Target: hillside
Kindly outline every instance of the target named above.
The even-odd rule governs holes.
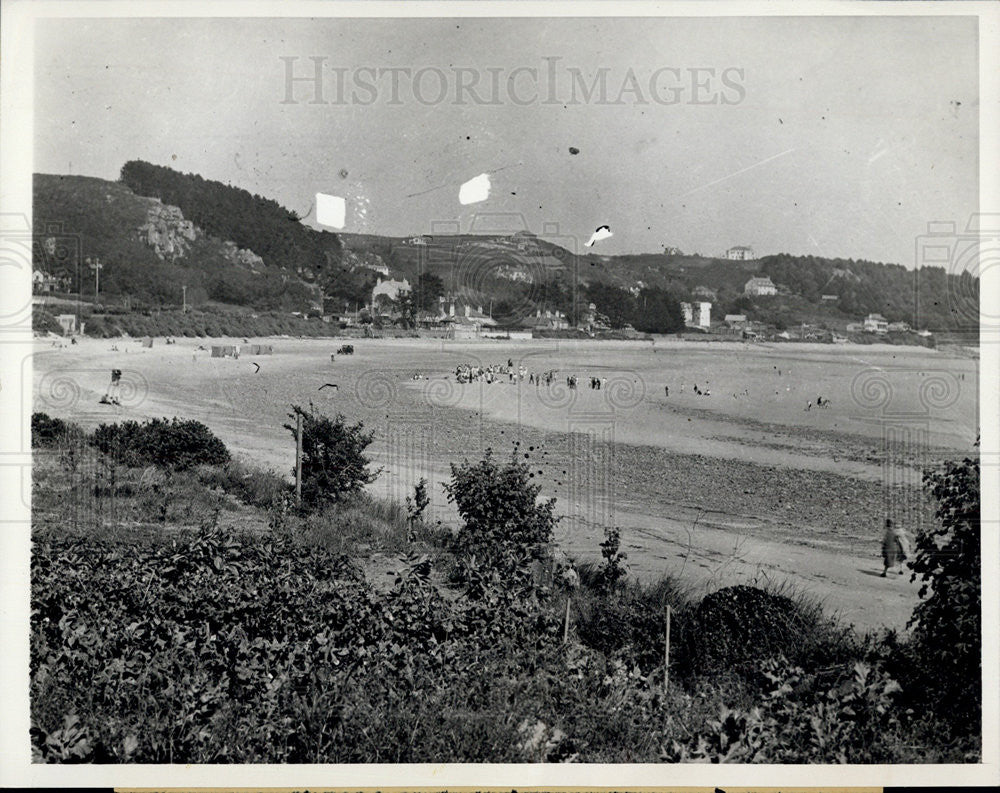
[[[192,177],[182,177],[197,188],[186,194],[164,191],[163,196],[140,195],[122,183],[88,177],[34,174],[33,209],[38,241],[33,250],[34,266],[48,274],[64,278],[68,292],[93,300],[96,283],[89,262],[100,261],[100,302],[138,307],[180,307],[185,285],[187,304],[196,306],[209,301],[266,310],[305,311],[321,302],[321,285],[330,280],[334,288],[326,291],[352,299],[364,297],[374,279],[356,279],[340,264],[341,250],[335,235],[314,231],[289,220],[289,215],[272,202],[251,198],[252,214],[238,199],[244,191]],[[313,249],[268,247],[262,231],[269,216],[271,228],[279,221],[301,228]],[[225,225],[234,213],[241,212],[253,220],[244,224],[256,231],[242,233],[238,225]],[[232,195],[228,203],[220,202],[214,211],[205,211],[203,205],[219,195]],[[310,258],[311,267],[303,266],[304,257],[322,248],[325,252],[322,263]]]
[[[94,277],[85,260],[101,259],[101,298],[124,303],[169,306],[180,304],[180,286],[187,285],[189,304],[211,301],[264,310],[306,311],[322,302],[327,313],[367,303],[378,277],[406,278],[417,290],[417,307],[428,311],[440,293],[494,308],[494,316],[515,320],[542,310],[561,311],[573,321],[582,321],[591,301],[612,326],[627,324],[662,330],[676,329],[677,301],[710,300],[714,319],[734,312],[779,329],[807,322],[840,331],[870,313],[932,331],[974,335],[978,330],[979,279],[926,266],[917,273],[895,264],[781,254],[750,261],[734,261],[676,253],[603,256],[566,240],[550,241],[527,230],[423,235],[407,238],[322,231],[310,228],[277,202],[231,186],[135,160],[124,165],[119,183],[86,177],[37,174],[34,191],[36,227],[43,229],[35,253],[36,266],[53,275],[65,275],[72,291],[93,295]],[[753,276],[769,276],[779,291],[774,297],[745,297],[744,284]],[[672,320],[663,322],[646,317],[651,307]]]

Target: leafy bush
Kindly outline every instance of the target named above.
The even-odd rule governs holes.
[[[302,477],[301,488],[303,505],[311,508],[340,501],[351,494],[358,493],[363,487],[376,479],[382,469],[372,472],[368,467],[371,461],[364,455],[365,449],[373,442],[374,433],[365,433],[363,423],[347,426],[343,415],[339,414],[333,419],[318,413],[310,402],[308,410],[294,404],[289,418],[302,417]],[[295,436],[296,424],[284,424],[285,428]]]
[[[940,469],[925,472],[924,483],[937,501],[936,515],[939,524],[926,527],[915,537],[915,553],[911,565],[913,578],[921,578],[920,599],[911,617],[914,647],[921,669],[942,713],[949,713],[977,733],[981,698],[981,556],[980,533],[980,462],[966,457],[962,462],[948,462]]]
[[[127,421],[120,424],[101,425],[93,432],[92,443],[119,464],[131,467],[155,465],[174,470],[184,470],[198,464],[216,465],[228,462],[231,456],[222,441],[215,436],[207,426],[195,420],[181,420],[175,417],[171,421],[165,418],[148,420],[142,423]]]
[[[693,735],[686,741],[673,741],[663,758],[671,761],[765,763],[792,763],[815,762],[832,763],[889,762],[897,750],[892,740],[899,740],[901,727],[899,713],[894,701],[900,685],[880,671],[858,661],[845,669],[833,670],[835,677],[806,674],[800,667],[791,667],[784,658],[775,658],[763,663],[760,674],[767,680],[767,690],[760,706],[747,710],[722,708],[718,718],[709,723],[709,730]]]
[[[32,312],[32,330],[36,333],[52,333],[62,335],[63,331],[55,317],[51,313],[39,308],[34,308]]]
[[[755,663],[782,654],[791,654],[800,642],[809,622],[791,599],[749,586],[739,585],[721,589],[704,597],[694,613],[688,653],[701,672],[718,671],[730,669],[752,669]]]
[[[617,590],[621,581],[627,573],[625,565],[627,554],[620,551],[621,532],[617,527],[605,527],[605,540],[600,544],[602,556],[604,561],[599,572],[601,590],[607,593],[612,593]]]
[[[455,503],[464,524],[457,537],[457,545],[461,552],[476,557],[488,566],[510,569],[520,554],[536,559],[543,557],[548,551],[558,519],[554,514],[555,498],[538,502],[541,486],[532,482],[528,466],[517,458],[517,451],[513,452],[509,463],[501,466],[494,459],[488,448],[483,459],[474,465],[467,460],[460,465],[451,464],[451,482],[443,485],[450,503]]]
[[[31,444],[33,448],[45,447],[69,442],[80,443],[84,437],[84,431],[77,425],[58,418],[51,417],[42,412],[33,412],[31,419]]]

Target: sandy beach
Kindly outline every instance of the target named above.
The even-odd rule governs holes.
[[[787,583],[820,599],[845,622],[865,628],[905,626],[919,588],[907,575],[880,579],[879,526],[889,512],[915,530],[932,512],[918,485],[920,465],[972,452],[977,430],[978,362],[928,349],[891,346],[755,345],[664,340],[636,342],[353,340],[355,355],[330,357],[342,340],[249,339],[273,345],[274,355],[211,358],[209,340],[182,339],[144,349],[138,339],[92,340],[62,347],[39,339],[33,358],[35,409],[93,427],[103,422],[175,415],[204,421],[238,455],[287,475],[293,466],[294,442],[283,425],[291,405],[313,403],[325,413],[341,413],[375,431],[372,457],[384,470],[371,490],[401,500],[422,476],[430,480],[433,520],[454,521],[440,484],[448,479],[449,463],[479,457],[486,448],[522,455],[563,517],[557,535],[560,546],[576,559],[597,560],[605,524],[620,525],[631,574],[643,578],[676,574],[697,592],[737,583]],[[504,363],[509,359],[530,373],[557,370],[552,386],[521,382],[456,383],[456,365]],[[122,405],[100,405],[112,367],[122,369]],[[590,376],[605,380],[601,390],[589,388]],[[576,390],[565,387],[568,375],[579,377]],[[830,403],[816,408],[817,395]]]

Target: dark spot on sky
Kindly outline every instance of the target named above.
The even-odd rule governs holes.
[[[348,177],[349,173],[346,168],[342,168],[339,172],[340,178],[344,179]]]
[[[575,155],[579,154],[580,150],[576,147],[572,146],[568,148],[571,155]]]

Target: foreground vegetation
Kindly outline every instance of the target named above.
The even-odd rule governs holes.
[[[94,434],[37,413],[32,423],[36,452],[31,628],[32,748],[41,762],[421,762],[437,761],[728,762],[969,762],[979,760],[978,602],[978,462],[969,460],[929,474],[928,483],[941,505],[939,530],[919,542],[915,568],[928,582],[911,639],[888,634],[858,636],[828,620],[817,606],[791,592],[728,586],[696,602],[668,578],[648,587],[627,580],[617,530],[608,528],[599,566],[578,567],[553,549],[554,502],[543,500],[522,456],[454,464],[447,492],[462,520],[454,532],[424,517],[428,498],[422,484],[404,506],[372,500],[358,486],[374,476],[363,453],[371,438],[362,427],[317,415],[312,407],[294,409],[305,425],[304,507],[293,507],[284,478],[234,462],[216,437],[196,422],[166,420],[99,428]],[[664,664],[664,617],[669,605],[672,619],[669,671]],[[377,563],[380,558],[399,570],[390,585]]]

